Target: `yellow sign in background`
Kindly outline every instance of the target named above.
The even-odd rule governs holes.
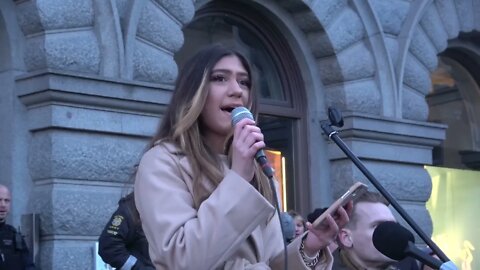
[[[427,208],[433,221],[433,232],[432,239],[446,254],[455,264],[460,270],[471,270],[480,269],[480,171],[474,171],[425,166],[426,169],[430,175],[432,180],[432,191],[431,196],[427,203]]]

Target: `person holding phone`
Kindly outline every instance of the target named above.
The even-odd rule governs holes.
[[[160,126],[139,163],[134,188],[135,200],[145,234],[148,241],[151,260],[157,269],[284,269],[284,247],[279,218],[274,209],[274,197],[267,178],[253,159],[255,154],[265,146],[263,135],[253,119],[244,118],[232,128],[231,113],[234,108],[242,106],[256,113],[256,98],[253,75],[246,57],[238,51],[218,44],[201,50],[185,64],[178,76],[170,103],[164,115]],[[288,269],[330,269],[332,264],[331,254],[326,247],[336,236],[339,229],[349,221],[346,209],[338,208],[336,220],[329,216],[326,220],[326,225],[319,228],[310,227],[308,232],[297,238],[287,246]]]
[[[414,259],[409,257],[403,260],[398,262],[384,255],[379,251],[375,247],[372,240],[373,233],[377,225],[383,222],[390,221],[397,221],[388,206],[389,205],[385,198],[380,194],[375,192],[365,191],[354,200],[353,212],[347,225],[339,231],[337,242],[338,247],[333,253],[334,259],[333,270],[356,270],[360,269],[379,270],[416,270],[420,269],[418,262]]]

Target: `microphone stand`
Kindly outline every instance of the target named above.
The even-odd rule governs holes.
[[[420,237],[444,263],[446,268],[439,268],[442,269],[457,269],[450,266],[453,264],[437,245],[431,240],[413,220],[393,197],[367,169],[359,159],[352,152],[339,136],[337,131],[332,128],[332,126],[343,127],[343,119],[340,112],[334,108],[329,107],[328,110],[329,121],[321,121],[321,127],[329,139],[333,140],[338,146],[353,162],[375,187],[395,209],[400,215],[413,229]]]

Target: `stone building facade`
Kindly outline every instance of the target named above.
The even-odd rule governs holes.
[[[474,65],[479,63],[480,0],[276,0],[193,1],[189,0],[1,0],[0,7],[0,182],[11,187],[13,195],[11,223],[19,225],[24,214],[35,213],[39,216],[38,258],[41,269],[93,269],[93,245],[129,180],[129,176],[168,103],[180,63],[198,45],[198,31],[215,35],[215,25],[194,22],[223,20],[221,25],[236,24],[245,26],[276,60],[273,66],[279,66],[279,85],[285,88],[286,103],[265,101],[265,114],[291,119],[291,164],[306,169],[290,171],[291,206],[305,214],[315,207],[325,206],[356,180],[368,181],[345,155],[322,135],[319,121],[326,120],[328,106],[335,106],[344,112],[345,125],[340,133],[346,143],[388,190],[427,232],[431,234],[431,220],[425,206],[430,194],[431,181],[423,166],[432,163],[432,149],[444,141],[448,123],[441,116],[442,93],[433,92],[431,76],[439,65],[439,57],[453,51],[469,52]],[[477,155],[480,148],[478,75],[472,79],[478,86],[461,94],[449,93],[466,106],[456,110],[465,113],[468,142],[462,149]],[[430,116],[427,95],[439,119]],[[232,35],[230,42],[238,42],[238,36]]]

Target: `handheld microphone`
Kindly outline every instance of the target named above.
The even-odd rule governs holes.
[[[435,269],[445,270],[450,269],[457,269],[455,265],[451,262],[442,263],[441,261],[427,254],[423,251],[415,246],[413,234],[408,230],[396,222],[387,221],[378,225],[374,231],[372,238],[373,243],[376,249],[386,256],[397,261],[401,260],[408,256],[410,256]]]
[[[232,122],[232,126],[234,126],[243,119],[247,118],[253,120],[254,120],[254,118],[252,114],[247,108],[243,107],[236,107],[236,108],[232,110],[231,114]],[[265,154],[263,150],[261,149],[259,150],[258,150],[255,156],[255,159],[258,163],[267,177],[272,178],[274,173],[273,169],[271,167],[268,162]]]

